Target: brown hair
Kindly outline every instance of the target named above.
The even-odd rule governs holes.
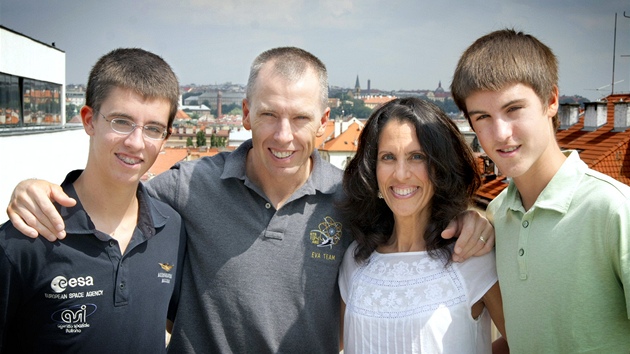
[[[168,126],[170,128],[177,112],[179,97],[179,84],[176,76],[170,67],[160,56],[139,48],[118,48],[104,55],[98,60],[91,70],[86,91],[86,105],[97,111],[110,93],[112,89],[117,88],[129,89],[146,98],[165,99],[170,103]]]
[[[557,87],[558,79],[558,64],[557,59],[550,48],[531,35],[511,29],[503,29],[488,34],[476,40],[462,55],[456,67],[451,87],[451,92],[456,104],[470,122],[465,102],[466,98],[476,91],[482,90],[493,91],[499,91],[507,85],[515,83],[521,83],[531,87],[542,102],[543,107],[547,107],[549,99]],[[559,121],[556,114],[553,119],[554,129],[558,129]]]

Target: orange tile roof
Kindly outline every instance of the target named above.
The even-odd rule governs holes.
[[[559,145],[562,149],[576,150],[580,152],[580,157],[589,167],[612,177],[623,183],[630,185],[630,128],[623,132],[613,132],[614,124],[614,102],[623,101],[630,102],[630,94],[615,94],[607,97],[607,123],[593,131],[584,131],[584,116],[582,112],[577,123],[565,130],[560,130],[555,134]],[[498,178],[485,182],[477,192],[477,200],[480,204],[485,205],[495,198],[501,191],[507,187],[507,183],[503,183],[504,175]]]
[[[188,159],[192,160],[206,156],[213,156],[219,153],[218,148],[210,148],[205,151],[199,151],[199,149],[187,148],[164,148],[160,153],[154,164],[149,169],[142,178],[142,180],[147,180],[160,174],[168,170],[176,163]]]
[[[181,109],[176,112],[175,120],[176,119],[182,119],[189,120],[190,118],[188,114],[182,110]]]
[[[142,180],[147,180],[167,170],[176,163],[180,161],[184,160],[187,155],[187,149],[175,148],[164,148],[160,153],[154,163],[145,174],[142,178]]]
[[[354,122],[342,133],[338,137],[325,142],[321,150],[328,151],[357,151],[357,143],[362,127],[358,123]]]
[[[628,152],[628,146],[630,139],[630,128],[623,132],[613,132],[614,124],[614,103],[622,100],[626,102],[630,100],[630,94],[615,94],[607,97],[608,102],[607,107],[607,123],[594,131],[583,131],[584,123],[584,116],[582,116],[576,124],[566,130],[560,131],[556,134],[559,145],[565,149],[572,149],[580,151],[580,157],[589,167],[612,177],[626,184],[630,184],[630,155]]]

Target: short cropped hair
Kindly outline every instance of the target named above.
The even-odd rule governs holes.
[[[428,207],[431,208],[429,224],[424,234],[427,250],[432,257],[442,258],[448,265],[453,251],[449,246],[454,240],[441,238],[441,233],[453,218],[469,207],[475,192],[480,185],[480,179],[476,162],[471,150],[454,122],[435,104],[416,98],[403,98],[390,101],[373,112],[359,136],[357,152],[344,171],[343,180],[343,188],[346,196],[340,206],[352,234],[358,245],[355,255],[357,261],[365,261],[378,246],[386,244],[392,233],[394,225],[394,215],[384,200],[378,198],[378,187],[376,170],[380,137],[384,127],[389,121],[409,122],[414,126],[417,138],[426,157],[430,180],[434,190],[434,194]]]
[[[247,85],[246,96],[247,100],[250,101],[254,93],[256,81],[262,66],[268,62],[273,62],[273,71],[285,79],[291,81],[295,81],[301,78],[309,68],[313,69],[318,77],[320,86],[320,97],[322,108],[328,107],[328,79],[327,70],[322,61],[312,54],[302,49],[294,47],[278,47],[266,51],[260,54],[254,61],[251,66]]]
[[[482,90],[489,91],[498,91],[511,84],[520,83],[532,88],[541,101],[544,107],[547,107],[548,101],[558,84],[558,63],[556,57],[550,48],[531,35],[511,29],[505,29],[492,32],[478,39],[463,53],[456,67],[451,87],[451,92],[455,102],[471,124],[465,101],[474,92]],[[554,128],[557,129],[559,122],[556,114],[553,120]]]
[[[176,75],[168,64],[158,55],[139,48],[118,48],[102,56],[93,67],[90,73],[86,91],[86,105],[99,112],[102,104],[114,88],[129,89],[145,98],[156,99],[166,99],[170,105],[168,128],[171,127],[178,108],[179,94],[179,85]]]

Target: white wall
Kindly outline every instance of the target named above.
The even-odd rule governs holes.
[[[32,39],[4,29],[0,29],[0,66],[3,72],[13,75],[61,84],[65,87],[65,53],[57,49],[42,44]]]
[[[0,28],[0,71],[4,73],[16,76],[59,84],[61,85],[60,100],[61,98],[61,115],[63,124],[65,120],[66,63],[66,55],[63,51],[41,43],[28,37],[13,32],[7,29]]]
[[[84,168],[87,161],[89,137],[83,129],[15,136],[0,136],[0,224],[7,220],[6,209],[12,192],[15,186],[19,181],[30,178],[38,178],[45,179],[58,184],[62,182],[66,174],[71,170]]]
[[[330,160],[329,162],[335,166],[343,170],[346,167],[347,161],[348,156],[353,157],[355,153],[356,152],[338,152],[334,151],[336,152],[329,152]]]

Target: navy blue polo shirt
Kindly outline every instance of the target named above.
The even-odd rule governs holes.
[[[150,197],[142,185],[138,187],[139,214],[138,223],[125,253],[121,254],[116,240],[97,230],[82,206],[72,184],[83,171],[70,172],[62,185],[65,192],[79,202],[72,208],[57,207],[65,221],[67,237],[62,241],[50,242],[41,237],[30,239],[17,232],[9,221],[0,227],[0,352],[64,353],[69,352],[114,353],[165,353],[165,329],[167,316],[173,320],[178,298],[181,266],[185,249],[185,234],[180,216],[169,206]]]

